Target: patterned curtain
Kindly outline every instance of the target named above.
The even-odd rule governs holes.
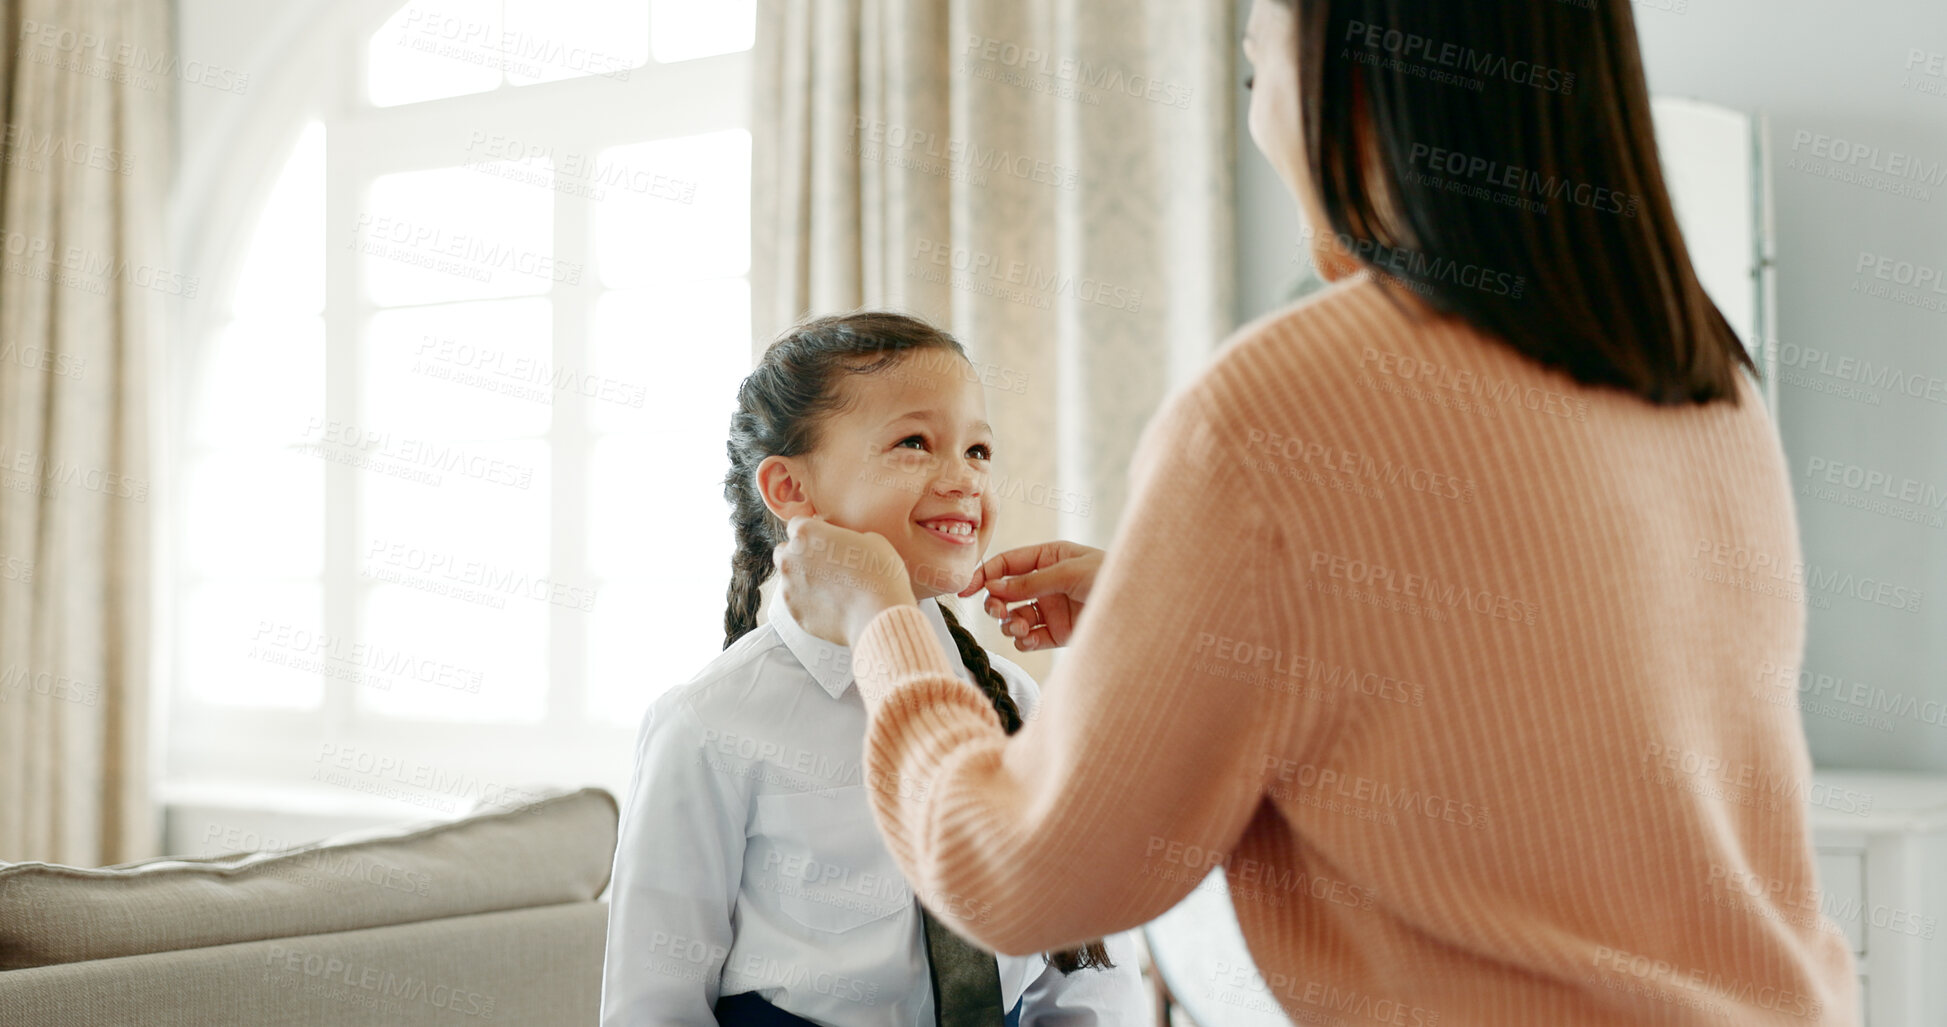
[[[5,270],[0,275],[0,861],[42,860],[94,867],[153,855],[159,828],[148,797],[150,513],[148,371],[165,297],[192,287],[164,259],[161,231],[174,77],[199,68],[174,61],[169,42],[168,5],[160,0],[0,0],[7,40],[0,48],[0,103],[5,109],[4,161],[0,161],[0,230]]]

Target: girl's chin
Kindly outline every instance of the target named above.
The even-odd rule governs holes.
[[[965,559],[924,565],[909,561],[908,565],[911,572],[910,583],[916,598],[920,599],[955,594],[971,580],[979,561],[970,553]]]

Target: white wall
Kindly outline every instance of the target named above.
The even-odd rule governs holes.
[[[1904,88],[1909,51],[1947,52],[1947,7],[1934,0],[1886,0],[1843,6],[1800,0],[1693,0],[1685,14],[1638,10],[1651,89],[1766,112],[1773,128],[1780,352],[1798,366],[1781,375],[1779,420],[1799,496],[1797,505],[1806,562],[1826,570],[1870,576],[1924,591],[1917,613],[1841,597],[1810,611],[1806,669],[1834,681],[1801,683],[1805,722],[1815,762],[1837,766],[1947,771],[1947,529],[1857,509],[1803,491],[1815,482],[1843,496],[1867,496],[1807,474],[1815,459],[1916,481],[1937,494],[1921,505],[1935,519],[1947,516],[1947,346],[1947,292],[1921,292],[1942,305],[1932,312],[1852,291],[1863,253],[1947,271],[1947,184],[1920,184],[1932,197],[1923,201],[1815,176],[1804,168],[1836,166],[1813,153],[1820,135],[1878,147],[1884,164],[1896,151],[1922,160],[1927,183],[1947,178],[1947,77],[1921,76],[1939,96]],[[1875,403],[1819,390],[1845,386],[1842,358],[1873,362],[1936,385],[1928,399],[1857,385]],[[1831,353],[1829,360],[1807,357],[1808,348]]]
[[[1814,677],[1801,680],[1803,716],[1815,763],[1828,766],[1947,771],[1947,292],[1920,291],[1942,305],[1933,312],[1851,290],[1855,283],[1880,283],[1854,273],[1863,255],[1930,267],[1947,277],[1947,77],[1923,74],[1947,45],[1947,5],[1935,0],[1874,0],[1846,6],[1812,0],[1655,0],[1635,7],[1650,90],[1765,113],[1772,124],[1778,266],[1778,345],[1788,366],[1781,375],[1779,421],[1795,484],[1805,561],[1815,572],[1920,591],[1918,604],[1893,592],[1877,603],[1836,595],[1810,607],[1806,669]],[[1279,306],[1297,271],[1291,256],[1298,226],[1294,205],[1243,129],[1244,93],[1239,89],[1239,320]],[[1930,199],[1904,197],[1814,175],[1793,159],[1830,169],[1837,163],[1814,156],[1818,135],[1878,147],[1882,165],[1903,153],[1921,162]],[[1890,503],[1902,511],[1922,512],[1941,528],[1842,504],[1870,499],[1870,493],[1843,485],[1847,473],[1885,475],[1895,496],[1908,487],[1920,489],[1920,503]],[[1885,366],[1915,382],[1922,398],[1846,380],[1859,373],[1844,358]],[[1907,64],[1915,48],[1923,53],[1917,78],[1936,93],[1907,88]],[[1808,473],[1815,465],[1840,475],[1839,485]],[[1240,27],[1250,0],[1238,0]],[[1858,399],[1829,390],[1851,386]]]

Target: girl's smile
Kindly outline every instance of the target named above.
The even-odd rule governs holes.
[[[962,515],[951,514],[915,522],[945,544],[953,546],[973,546],[977,540],[978,520]]]

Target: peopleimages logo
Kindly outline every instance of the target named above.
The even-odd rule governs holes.
[[[1816,608],[1826,608],[1817,601],[1820,597],[1836,595],[1915,614],[1922,610],[1925,591],[1905,584],[1810,565],[1795,557],[1787,559],[1766,551],[1732,543],[1699,538],[1686,573],[1691,577],[1796,602],[1811,601]]]
[[[871,160],[884,160],[886,152],[931,158],[978,172],[990,172],[1068,190],[1076,189],[1080,171],[1040,158],[908,126],[898,123],[856,116],[852,125],[853,152]],[[983,179],[972,184],[985,184]]]
[[[1836,717],[1874,728],[1885,721],[1884,731],[1893,729],[1889,717],[1947,730],[1947,702],[1894,691],[1865,682],[1827,673],[1815,672],[1794,664],[1781,665],[1766,660],[1760,666],[1754,693],[1770,701],[1781,694],[1785,706],[1797,697],[1800,708],[1825,700],[1854,709]]]
[[[1324,233],[1324,239],[1362,263],[1390,272],[1399,283],[1421,295],[1431,295],[1436,281],[1511,299],[1521,299],[1525,290],[1525,277],[1408,248],[1392,246],[1370,238],[1356,238],[1348,233]],[[1314,242],[1319,236],[1311,226],[1305,224],[1300,231],[1300,260],[1309,263]]]
[[[150,92],[156,83],[144,76],[156,75],[235,94],[247,92],[250,78],[249,73],[194,59],[187,60],[128,42],[117,42],[95,33],[23,18],[17,40],[23,44],[31,43],[43,49],[19,51],[26,60],[136,86]],[[102,74],[107,68],[115,69],[115,74]],[[61,55],[51,59],[48,51]]]
[[[100,295],[106,294],[106,283],[117,281],[170,296],[195,298],[200,278],[122,256],[72,245],[56,250],[47,238],[10,230],[0,231],[0,251],[7,258],[4,266],[7,273],[44,280],[52,278],[62,285]]]
[[[503,71],[512,75],[540,77],[551,68],[627,82],[633,60],[625,55],[607,54],[577,43],[560,41],[525,31],[506,29],[497,24],[416,5],[410,7],[397,44],[420,52]]]
[[[1397,62],[1411,61],[1423,66],[1446,68],[1566,95],[1573,93],[1576,73],[1548,67],[1535,62],[1477,50],[1473,48],[1354,19],[1348,23],[1344,43],[1361,47],[1374,57],[1378,51],[1397,59],[1392,69],[1404,72],[1418,70]],[[1480,92],[1483,84],[1478,80],[1455,79],[1454,83]]]
[[[1529,625],[1535,625],[1539,608],[1537,603],[1507,596],[1488,589],[1470,587],[1423,573],[1415,573],[1352,557],[1314,550],[1309,561],[1313,577],[1340,581],[1378,593],[1391,594],[1418,600],[1433,606],[1473,612],[1494,619]]]
[[[6,164],[34,161],[29,170],[44,170],[47,157],[71,164],[95,168],[127,176],[135,169],[135,159],[122,151],[105,145],[50,132],[35,134],[32,129],[9,121],[0,137],[0,149],[4,149]]]
[[[1937,188],[1947,184],[1947,163],[1896,150],[1885,150],[1879,146],[1799,129],[1794,133],[1791,157],[1785,162],[1788,169],[1928,202],[1933,195],[1927,187]]]
[[[1786,372],[1801,371],[1819,375],[1841,383],[1861,385],[1874,390],[1899,393],[1925,401],[1947,405],[1947,377],[1916,372],[1884,363],[1790,342],[1778,346],[1779,364]],[[1866,392],[1867,402],[1879,403],[1879,395]],[[1832,386],[1819,391],[1835,391]]]
[[[1416,167],[1423,166],[1430,172],[1478,182],[1507,191],[1512,198],[1526,193],[1549,201],[1562,200],[1580,207],[1630,218],[1637,218],[1641,197],[1605,187],[1540,172],[1492,159],[1421,143],[1413,143],[1409,150],[1409,164]],[[1539,213],[1546,213],[1547,205],[1541,203]]]
[[[973,34],[968,37],[963,57],[1043,76],[1070,85],[1119,93],[1178,109],[1187,109],[1194,91],[1188,86],[1125,70],[1112,64],[1102,64],[1071,56],[1057,57],[1033,47],[1023,47],[1012,42]],[[1075,97],[1089,103],[1099,103],[1090,93],[1078,92]]]

